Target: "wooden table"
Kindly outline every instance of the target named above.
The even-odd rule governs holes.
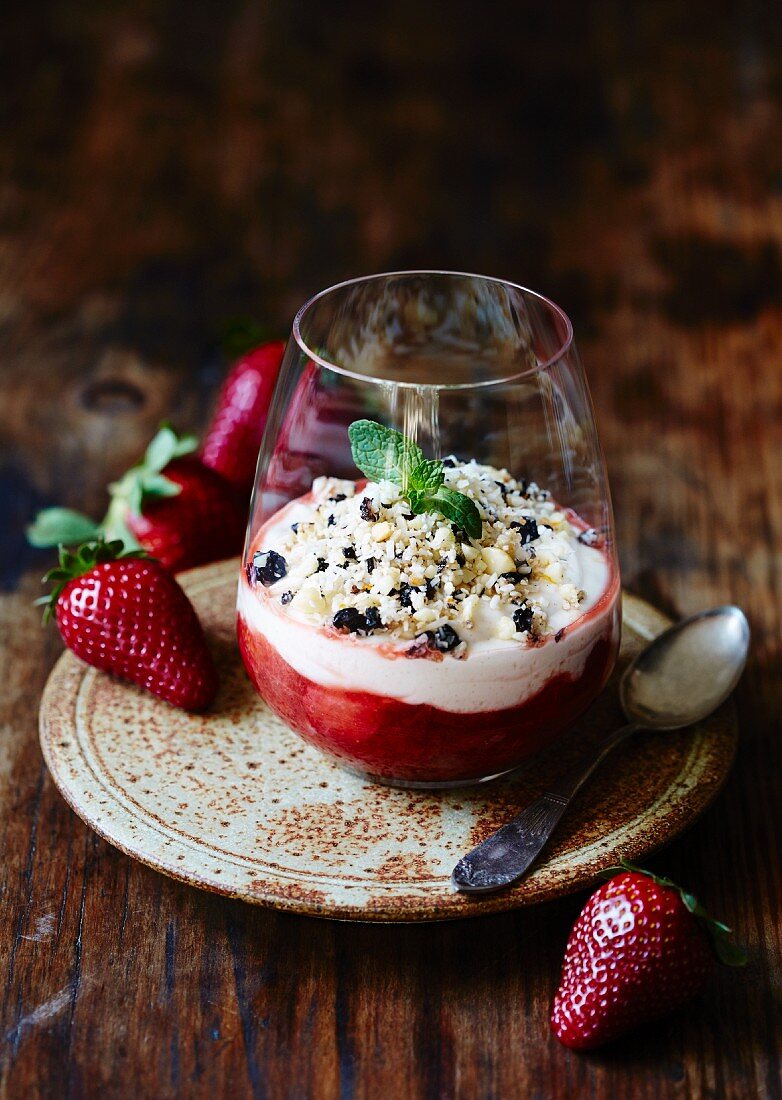
[[[780,1097],[780,865],[782,825],[780,606],[782,587],[782,23],[776,6],[612,2],[531,6],[510,26],[508,5],[394,3],[387,6],[223,3],[110,5],[46,0],[7,12],[1,41],[5,93],[0,106],[0,424],[3,519],[0,734],[0,1092],[10,1097],[553,1097]],[[55,501],[100,510],[103,484],[133,459],[164,414],[184,428],[201,426],[223,364],[217,350],[222,324],[248,314],[280,332],[309,293],[344,276],[408,266],[444,266],[504,275],[553,295],[574,318],[591,381],[613,484],[626,585],[676,614],[733,599],[748,611],[754,631],[753,660],[739,694],[743,740],[734,772],[715,807],[651,865],[691,885],[750,948],[749,969],[720,975],[708,1001],[600,1055],[577,1057],[549,1038],[546,1015],[567,933],[584,897],[514,914],[437,927],[353,926],[277,914],[195,892],[135,864],[90,833],[58,796],[42,764],[36,734],[38,697],[60,645],[30,605],[48,558],[25,548],[22,527],[36,507]]]

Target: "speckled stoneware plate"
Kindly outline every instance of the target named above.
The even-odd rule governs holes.
[[[678,834],[714,798],[731,764],[736,741],[735,714],[729,705],[702,726],[675,733],[639,734],[608,760],[563,820],[544,858],[521,885],[484,899],[453,893],[448,877],[455,860],[539,794],[549,780],[577,758],[585,743],[594,741],[621,721],[614,680],[582,722],[553,751],[538,758],[511,780],[445,793],[405,791],[370,784],[339,769],[289,731],[255,694],[245,674],[234,641],[237,562],[226,562],[192,571],[181,578],[213,643],[223,683],[212,713],[193,717],[88,667],[66,651],[51,674],[41,705],[41,742],[46,762],[61,793],[88,825],[119,849],[164,873],[198,887],[288,910],[348,920],[415,921],[464,917],[531,904],[584,887],[621,856],[636,859]],[[669,621],[647,604],[626,594],[621,667]]]

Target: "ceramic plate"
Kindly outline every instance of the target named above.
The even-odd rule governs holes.
[[[449,871],[460,856],[538,795],[550,779],[577,760],[583,749],[621,722],[615,678],[587,715],[553,752],[540,756],[513,779],[446,793],[403,791],[367,783],[339,769],[289,731],[256,696],[244,672],[234,641],[237,561],[196,569],[180,578],[200,614],[219,662],[223,686],[211,714],[189,716],[137,689],[90,668],[66,651],[52,672],[41,705],[41,746],[50,771],[64,797],[89,826],[116,847],[154,868],[194,886],[278,908],[334,918],[385,921],[421,921],[471,916],[534,903],[585,887],[622,856],[636,860],[679,833],[713,800],[730,767],[736,742],[735,715],[730,705],[698,727],[676,733],[640,734],[615,752],[581,794],[561,823],[544,859],[522,883],[501,894],[475,899],[451,891]],[[625,594],[621,667],[669,621],[646,603]]]

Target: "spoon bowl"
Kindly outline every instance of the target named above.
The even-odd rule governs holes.
[[[620,700],[629,723],[609,736],[573,770],[563,776],[526,809],[461,858],[451,873],[454,888],[471,893],[489,893],[507,886],[521,878],[539,855],[578,790],[614,748],[640,729],[674,730],[699,722],[723,703],[737,684],[746,662],[749,644],[749,627],[743,612],[735,606],[723,606],[690,616],[656,637],[628,667],[620,682]]]
[[[623,675],[620,687],[621,704],[628,719],[644,727],[673,730],[699,722],[720,706],[735,688],[746,662],[750,635],[747,619],[738,607],[726,605],[696,614],[676,624],[661,634],[639,654]]]

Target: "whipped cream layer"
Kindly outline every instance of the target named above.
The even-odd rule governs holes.
[[[411,659],[405,656],[405,645],[381,640],[378,636],[366,638],[329,634],[326,629],[296,619],[263,593],[258,599],[243,577],[239,586],[238,610],[251,631],[262,634],[286,663],[311,682],[347,691],[372,693],[415,705],[424,703],[447,711],[468,713],[498,710],[518,706],[535,695],[555,676],[580,677],[594,643],[609,634],[617,596],[602,599],[600,606],[585,614],[556,642],[553,635],[541,644],[529,647],[493,638],[475,640],[462,660]]]
[[[386,696],[412,705],[426,704],[455,713],[483,712],[516,707],[533,697],[555,676],[579,677],[596,642],[612,637],[619,593],[618,579],[603,550],[586,538],[583,523],[559,511],[548,495],[533,486],[528,492],[539,498],[526,512],[552,523],[533,544],[539,549],[521,569],[534,569],[522,583],[488,579],[488,586],[462,604],[442,599],[432,601],[446,613],[432,619],[425,595],[417,596],[404,621],[369,634],[339,633],[330,623],[336,606],[386,606],[389,598],[366,592],[351,595],[346,580],[344,594],[329,594],[327,607],[318,598],[318,583],[329,593],[328,577],[312,571],[310,546],[316,547],[314,560],[323,563],[324,539],[343,543],[357,532],[345,519],[330,523],[325,531],[314,522],[325,502],[337,516],[350,507],[350,498],[370,499],[372,516],[393,491],[384,483],[363,486],[323,479],[312,492],[280,509],[259,532],[251,551],[275,551],[284,557],[291,572],[267,586],[252,584],[244,573],[239,584],[238,610],[250,630],[263,636],[285,662],[308,680],[327,687]],[[434,630],[446,621],[464,641],[454,652],[426,651],[411,655],[421,631]],[[514,630],[508,609],[521,600],[536,609],[536,627],[528,632]],[[382,568],[403,570],[402,577],[415,579],[416,566],[389,557]],[[425,534],[430,548],[438,539],[439,523]],[[507,488],[495,502],[493,515],[507,497]],[[296,542],[305,544],[292,551],[291,529],[297,532]],[[486,584],[488,566],[480,565],[484,572],[477,585]],[[466,546],[482,552],[478,541]],[[494,544],[489,534],[481,541]]]

